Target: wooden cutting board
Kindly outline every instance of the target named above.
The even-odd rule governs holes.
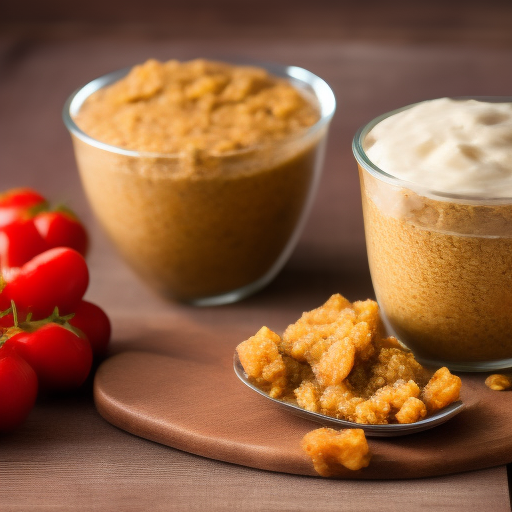
[[[168,354],[127,351],[107,359],[97,370],[94,388],[96,406],[103,417],[114,425],[135,435],[197,455],[260,469],[304,475],[316,475],[309,459],[300,449],[300,440],[308,431],[318,428],[317,424],[294,416],[271,403],[242,384],[235,375],[232,366],[234,345],[217,338],[215,345],[204,346],[205,340],[200,337],[192,337],[188,345],[181,345],[179,351],[169,342]],[[512,462],[512,392],[493,392],[484,385],[485,374],[462,374],[464,411],[445,424],[426,432],[390,439],[368,438],[373,457],[370,466],[357,472],[346,471],[345,478],[377,479],[398,479],[434,476],[490,467]],[[214,353],[214,357],[205,357],[205,353]]]

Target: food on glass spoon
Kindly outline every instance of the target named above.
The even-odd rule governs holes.
[[[461,386],[460,378],[451,374],[447,368],[440,368],[433,376],[415,360],[414,356],[393,337],[385,337],[377,303],[370,300],[351,303],[336,293],[323,306],[303,314],[301,318],[285,330],[282,337],[265,327],[237,347],[239,359],[248,377],[272,398],[295,402],[306,410],[361,424],[414,423],[458,400]]]

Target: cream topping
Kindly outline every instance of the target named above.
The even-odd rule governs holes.
[[[370,160],[383,171],[400,179],[424,186],[434,191],[474,196],[495,197],[512,197],[512,103],[492,103],[473,100],[457,100],[442,98],[421,103],[387,118],[375,126],[365,138],[364,149]]]

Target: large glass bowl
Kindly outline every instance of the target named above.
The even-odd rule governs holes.
[[[205,172],[198,176],[186,176],[187,162],[183,155],[140,152],[113,146],[94,139],[78,127],[74,120],[81,107],[90,95],[124,77],[129,69],[114,72],[92,81],[71,95],[63,110],[64,122],[71,134],[77,163],[83,185],[93,211],[123,257],[144,280],[166,296],[197,305],[214,305],[236,301],[262,288],[273,279],[288,259],[298,239],[314,197],[321,172],[327,133],[335,108],[335,96],[325,81],[299,66],[259,65],[271,73],[284,78],[319,105],[320,117],[317,123],[298,136],[265,145],[218,155],[207,155],[203,160]]]
[[[368,257],[375,293],[389,330],[414,351],[417,358],[425,363],[448,366],[451,370],[470,371],[488,371],[512,366],[512,198],[453,194],[444,193],[393,176],[392,170],[383,171],[370,160],[364,150],[365,138],[375,125],[387,118],[413,105],[377,117],[358,131],[353,140],[353,151],[359,167]],[[512,98],[476,98],[476,100],[491,102],[511,102]]]

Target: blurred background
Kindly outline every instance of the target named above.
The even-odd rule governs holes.
[[[15,2],[3,2],[0,23],[1,32],[36,38],[53,38],[63,40],[92,35],[168,38],[220,38],[231,37],[260,40],[270,38],[286,38],[360,40],[401,43],[449,42],[461,44],[512,45],[512,3],[508,0],[431,0],[427,1],[395,0],[368,0],[361,2],[350,0],[157,0],[90,0],[86,2],[72,2],[65,0],[22,0]]]

